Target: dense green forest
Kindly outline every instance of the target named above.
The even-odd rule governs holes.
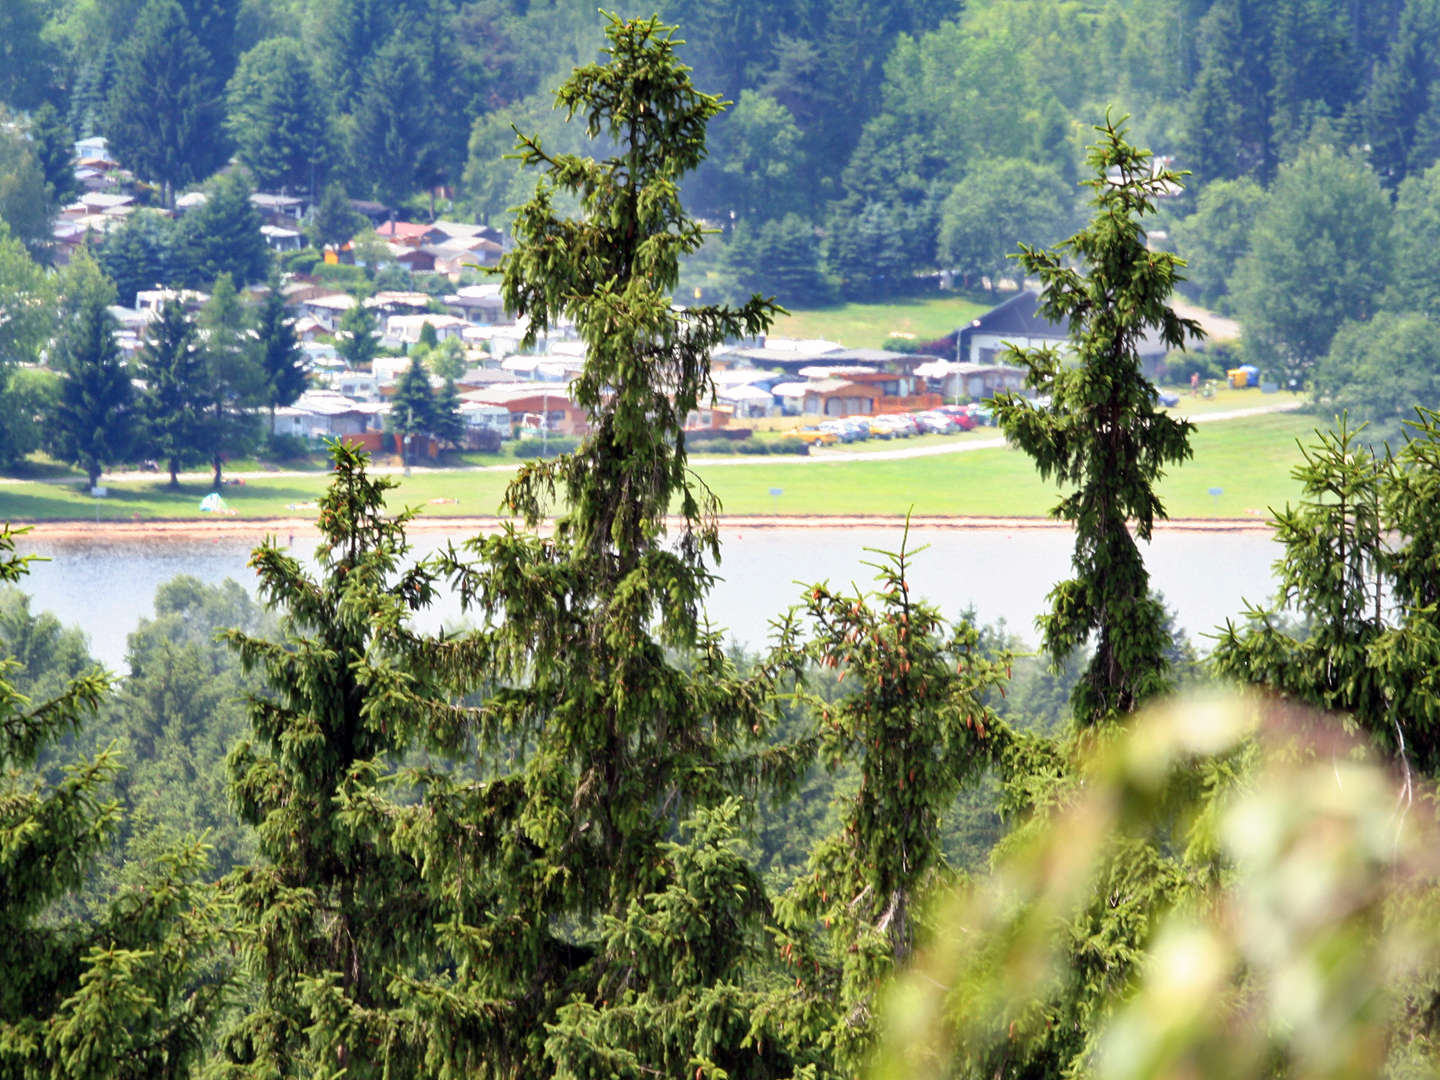
[[[1432,214],[1428,4],[989,4],[670,5],[686,44],[658,23],[542,4],[150,3],[6,4],[6,94],[17,111],[4,192],[34,192],[50,131],[104,132],[161,202],[208,181],[208,215],[156,244],[217,285],[201,317],[206,371],[188,325],[150,341],[148,396],[182,375],[216,387],[245,373],[236,285],[270,269],[238,266],[221,227],[251,181],[210,175],[232,151],[259,184],[333,186],[425,213],[446,184],[475,215],[514,213],[500,287],[531,336],[572,323],[587,352],[572,391],[591,423],[576,450],[519,468],[505,496],[514,526],[418,564],[362,453],[337,444],[313,562],[266,542],[252,556],[261,598],[181,579],[162,589],[117,678],[94,668],[81,639],[10,591],[0,602],[0,933],[0,1077],[691,1077],[1428,1076],[1440,1069],[1440,892],[1430,783],[1440,762],[1439,416],[1404,385],[1385,400],[1415,420],[1393,452],[1376,454],[1347,422],[1306,451],[1301,501],[1276,513],[1282,597],[1236,615],[1203,663],[1176,638],[1143,564],[1161,475],[1190,456],[1190,425],[1159,410],[1138,358],[1148,334],[1179,348],[1198,328],[1171,304],[1187,267],[1154,233],[1196,253],[1193,285],[1241,312],[1252,357],[1358,409],[1395,373],[1398,349],[1429,349],[1425,222]],[[748,275],[747,260],[807,274],[824,295],[906,290],[940,268],[990,279],[1015,264],[1044,285],[1043,311],[1071,325],[1073,353],[1011,351],[1032,390],[993,402],[1008,436],[1062,492],[1052,514],[1074,528],[1073,575],[1053,587],[1036,657],[1008,635],[910,596],[908,539],[875,556],[871,594],[808,585],[760,656],[731,655],[703,617],[720,554],[715,499],[690,468],[683,419],[710,392],[709,354],[721,342],[765,332],[779,307]],[[74,459],[96,469],[119,451],[107,419],[133,408],[105,314],[116,294],[102,252],[46,274],[43,237],[3,204],[13,234],[0,249],[11,357],[51,345],[60,384],[6,390],[53,396]],[[459,591],[473,625],[431,636],[412,622],[443,587]],[[219,391],[202,421],[222,440],[239,391]],[[995,220],[1025,240],[1016,264],[995,257]],[[9,529],[0,534],[0,579],[25,571]],[[1191,188],[1139,146],[1141,139],[1193,171]],[[62,197],[63,168],[40,186],[42,219]]]

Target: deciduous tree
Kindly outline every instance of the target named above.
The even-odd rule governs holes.
[[[1312,368],[1328,351],[1336,331],[1344,321],[1370,318],[1388,280],[1391,261],[1391,211],[1377,177],[1363,160],[1322,143],[1308,147],[1295,161],[1282,167],[1253,226],[1250,249],[1236,272],[1237,309],[1245,329],[1245,349],[1250,360],[1299,386],[1308,381]]]
[[[973,163],[964,179],[951,190],[940,207],[939,257],[942,265],[976,279],[988,276],[992,293],[1001,276],[1014,270],[1008,258],[1019,242],[1045,247],[1062,239],[1074,223],[1072,191],[1055,171],[1016,159],[986,159]]]

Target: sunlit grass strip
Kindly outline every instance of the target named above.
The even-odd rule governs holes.
[[[725,514],[858,515],[1045,516],[1057,494],[1038,479],[1028,459],[1006,447],[894,461],[824,463],[781,457],[725,466],[701,466],[700,473],[721,498]],[[1194,434],[1195,458],[1167,477],[1159,489],[1172,518],[1267,518],[1269,506],[1282,504],[1298,492],[1289,470],[1300,460],[1296,439],[1309,442],[1316,419],[1286,412],[1199,425]],[[79,485],[40,481],[0,485],[0,518],[20,522],[63,520],[117,521],[208,518],[198,507],[209,485],[188,483],[173,493],[160,478],[112,483],[106,498],[91,498]],[[486,516],[498,513],[509,471],[435,472],[416,470],[390,497],[391,504],[419,506],[426,517]],[[222,494],[239,519],[309,518],[328,477],[316,476],[263,478],[226,488]]]

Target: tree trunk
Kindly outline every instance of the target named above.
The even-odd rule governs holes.
[[[222,485],[222,457],[217,453],[212,460],[214,470],[212,484],[214,488],[218,491]]]
[[[89,482],[89,488],[92,490],[99,486],[99,482],[101,475],[101,467],[99,463],[90,463],[86,465]]]
[[[178,479],[179,463],[177,457],[172,456],[169,460],[169,473],[170,477],[169,486],[173,489],[179,486]]]

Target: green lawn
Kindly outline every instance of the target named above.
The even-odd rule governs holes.
[[[1056,500],[1056,492],[1038,478],[1029,459],[1008,447],[895,461],[712,468],[701,473],[722,501],[725,512],[735,514],[838,514],[1044,516]],[[1296,438],[1309,439],[1315,419],[1294,414],[1273,414],[1198,426],[1193,437],[1194,459],[1177,469],[1162,483],[1161,494],[1172,517],[1266,518],[1266,507],[1293,498],[1297,492],[1289,471],[1299,460]],[[1222,495],[1209,495],[1211,487],[1222,488]],[[770,495],[770,488],[782,489],[782,495]]]
[[[896,461],[823,463],[793,458],[764,459],[760,464],[702,466],[701,472],[730,514],[848,515],[853,514],[904,515],[1045,516],[1056,494],[1039,480],[1027,458],[1006,447]],[[1175,470],[1163,483],[1160,491],[1172,517],[1266,518],[1268,506],[1282,504],[1297,493],[1289,472],[1300,458],[1296,440],[1310,441],[1317,418],[1284,412],[1202,425],[1194,431],[1194,459]],[[208,488],[198,483],[170,492],[162,477],[111,483],[108,498],[90,498],[78,485],[41,481],[0,485],[0,518],[14,521],[204,519],[198,504]],[[393,504],[418,506],[425,516],[484,516],[496,513],[510,471],[454,472],[416,470],[392,497]],[[326,474],[268,478],[226,488],[224,495],[240,520],[316,516],[311,503],[323,492]]]
[[[945,336],[994,306],[993,302],[973,300],[956,294],[895,301],[879,304],[853,303],[813,309],[799,309],[777,319],[770,332],[777,337],[829,339],[851,348],[879,348],[890,336],[909,334],[919,341],[929,341]]]

